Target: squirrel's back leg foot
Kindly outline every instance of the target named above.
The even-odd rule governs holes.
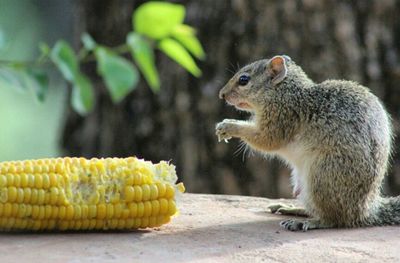
[[[271,211],[271,213],[276,213],[284,215],[288,215],[301,216],[307,217],[308,215],[305,210],[304,208],[299,207],[295,207],[291,205],[278,204],[274,204],[267,207]]]
[[[319,219],[313,219],[303,220],[293,219],[289,219],[281,222],[280,223],[281,226],[286,229],[292,231],[305,231],[313,229],[321,229],[329,228],[333,227],[322,223]]]

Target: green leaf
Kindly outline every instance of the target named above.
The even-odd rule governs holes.
[[[82,42],[84,45],[85,49],[90,50],[96,49],[95,48],[97,44],[93,38],[87,33],[84,33],[81,37]]]
[[[40,71],[35,70],[31,69],[26,69],[0,68],[0,86],[5,87],[24,92],[29,89],[33,91],[40,102],[44,101],[44,99],[48,89],[48,79],[46,74]]]
[[[24,77],[21,73],[20,71],[12,69],[13,68],[0,68],[0,86],[5,87],[16,90],[22,92],[27,90],[27,88],[24,81]]]
[[[39,45],[39,49],[42,55],[46,56],[50,54],[51,50],[49,46],[44,42],[40,42]]]
[[[78,61],[74,52],[71,46],[66,42],[62,40],[59,40],[52,49],[50,57],[53,62],[58,68],[63,75],[65,79],[69,81],[73,81],[73,80],[78,73],[79,70]]]
[[[86,76],[82,74],[78,74],[74,80],[73,83],[73,87],[71,97],[71,102],[72,106],[76,112],[77,112],[81,115],[85,115],[92,111],[94,106],[94,93],[92,84],[90,81]]]
[[[158,72],[155,63],[154,55],[153,51],[148,42],[142,37],[138,34],[133,32],[128,35],[127,40],[128,45],[130,49],[132,55],[144,76],[147,82],[154,92],[159,91],[160,87],[160,82]]]
[[[139,75],[135,67],[127,60],[110,52],[110,51],[103,47],[99,47],[95,49],[95,54],[98,61],[98,73],[102,76],[111,95],[111,97],[114,103],[118,103],[129,93],[135,88],[139,80]]]
[[[201,71],[197,66],[195,62],[188,52],[187,52],[185,48],[183,48],[181,44],[174,40],[169,38],[167,38],[159,42],[159,48],[167,55],[178,63],[188,71],[195,76],[198,77],[201,75]]]
[[[44,102],[46,96],[48,91],[48,79],[47,75],[43,72],[35,70],[27,70],[25,73],[25,82],[26,84],[34,93],[39,102]]]
[[[204,59],[205,57],[205,53],[200,42],[195,35],[195,30],[191,27],[187,25],[182,24],[175,27],[173,33],[172,31],[172,36],[176,39],[190,52],[196,57],[199,59]]]
[[[169,36],[172,31],[175,27],[183,22],[185,15],[185,7],[182,5],[165,2],[152,1],[144,4],[137,8],[133,15],[133,26],[136,32],[147,36],[154,39],[161,39]]]

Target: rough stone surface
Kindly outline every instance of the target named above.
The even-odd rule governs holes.
[[[264,213],[269,204],[277,202],[289,203],[291,200],[274,200],[250,197],[188,194],[184,194],[179,201],[181,214],[170,223],[158,229],[129,232],[87,233],[0,233],[0,262],[150,262],[292,262],[400,262],[400,227],[393,226],[358,229],[345,229],[315,230],[307,232],[291,232],[280,229],[279,221],[288,217]]]

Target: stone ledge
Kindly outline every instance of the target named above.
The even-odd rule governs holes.
[[[269,204],[278,202],[291,203],[293,200],[272,200],[263,198],[236,196],[184,194],[179,201],[181,212],[171,223],[156,230],[149,230],[130,232],[96,233],[48,233],[42,234],[0,233],[0,246],[1,262],[158,262],[255,262],[259,261],[272,262],[400,262],[400,227],[393,226],[358,229],[345,229],[315,230],[307,232],[291,232],[280,229],[279,221],[287,217],[265,213],[266,208]]]

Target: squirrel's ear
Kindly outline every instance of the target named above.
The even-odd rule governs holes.
[[[272,82],[273,84],[277,84],[284,80],[287,74],[287,70],[285,58],[282,56],[275,56],[268,62],[267,69],[268,73],[272,78]]]

